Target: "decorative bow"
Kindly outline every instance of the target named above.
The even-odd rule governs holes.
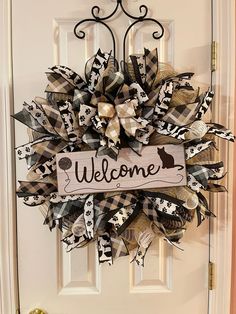
[[[100,118],[110,119],[106,128],[105,136],[112,140],[116,145],[120,140],[120,125],[123,127],[127,135],[135,137],[137,129],[143,129],[145,126],[139,122],[136,118],[136,114],[135,110],[138,106],[138,102],[136,99],[128,100],[125,103],[113,106],[113,104],[100,102],[98,104],[98,114]]]

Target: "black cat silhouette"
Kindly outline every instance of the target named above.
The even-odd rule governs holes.
[[[162,162],[162,168],[165,169],[165,168],[168,169],[178,167],[178,170],[180,170],[184,168],[184,166],[182,165],[175,165],[174,157],[166,152],[164,147],[162,148],[157,148],[157,152],[159,155]]]
[[[96,74],[94,75],[99,75],[100,73],[100,71],[102,67],[102,65],[99,64],[97,64],[101,66],[99,67],[93,67],[92,72]]]

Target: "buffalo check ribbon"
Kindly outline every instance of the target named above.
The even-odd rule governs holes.
[[[113,72],[103,78],[104,86],[103,84],[103,89],[105,89],[105,94],[111,96],[109,97],[113,97],[110,95],[117,90],[124,82],[124,74],[120,72]]]
[[[142,201],[142,209],[145,215],[152,221],[153,221],[158,228],[159,229],[160,224],[166,228],[171,229],[182,228],[185,223],[182,218],[183,210],[186,215],[186,212],[181,205],[182,205],[181,200],[177,203],[175,199],[169,196],[162,193],[152,192],[144,192],[144,197]],[[168,214],[167,211],[171,212],[173,214]],[[161,207],[158,207],[160,203]],[[159,230],[162,232],[164,230]],[[155,201],[155,205],[154,202],[152,202]]]
[[[98,102],[98,114],[99,118],[106,119],[108,123],[105,129],[105,136],[110,140],[116,145],[120,141],[119,136],[120,138],[121,126],[125,130],[127,137],[134,137],[138,136],[137,140],[147,143],[151,134],[155,130],[147,127],[143,133],[136,132],[145,128],[149,122],[143,118],[136,118],[136,111],[139,102],[143,103],[146,99],[147,95],[143,92],[141,87],[136,83],[129,86],[124,84],[118,93],[114,101],[115,105],[107,102]],[[108,148],[102,148],[104,149],[99,149],[98,154],[101,155],[101,151]],[[133,98],[136,94],[139,100]],[[96,116],[92,118],[92,122],[96,117]]]
[[[163,120],[167,122],[183,126],[191,123],[197,118],[195,118],[198,108],[198,103],[192,103],[194,104],[180,105],[179,105],[169,109],[165,116],[162,117],[162,121]]]
[[[152,51],[147,50],[149,49],[144,49],[145,66],[146,70],[146,78],[145,83],[147,86],[150,90],[156,78],[158,70],[158,58],[157,49],[153,49]]]
[[[20,122],[24,124],[31,129],[39,133],[47,134],[48,133],[46,129],[35,119],[33,117],[24,107],[21,111],[13,115],[12,117]]]
[[[82,139],[82,141],[87,144],[88,144],[91,149],[98,149],[100,145],[100,137],[98,133],[92,130],[88,130],[83,134]]]
[[[115,144],[121,140],[119,140],[120,132],[120,124],[129,136],[135,136],[137,130],[144,128],[144,126],[135,118],[136,114],[135,109],[138,106],[136,98],[132,100],[129,100],[122,104],[118,104],[114,106],[108,103],[98,103],[98,111],[99,117],[105,118],[109,119],[108,125],[107,125],[105,133],[106,137],[112,140]]]
[[[19,181],[20,185],[17,191],[17,194],[23,193],[27,193],[31,195],[41,195],[45,196],[49,195],[53,192],[55,192],[57,191],[57,187],[51,183],[42,182],[30,181],[32,182],[24,181]]]
[[[142,146],[143,148],[143,143],[140,141],[139,140],[138,134],[137,137],[136,135],[137,139],[135,137],[135,139],[132,138],[128,139],[128,144],[131,149],[140,156],[141,156]]]
[[[83,202],[82,202],[79,200],[71,200],[67,202],[53,203],[55,204],[51,203],[52,204],[53,218],[55,220],[57,220],[75,211],[78,211],[78,208],[80,208],[83,206]]]
[[[120,193],[113,196],[108,197],[100,201],[97,206],[99,206],[101,212],[105,213],[110,211],[125,207],[126,207],[137,202],[137,198],[134,194],[130,193]]]
[[[192,165],[194,166],[187,165],[187,173],[193,177],[201,186],[202,188],[206,189],[207,187],[209,178],[214,174],[214,172],[206,167],[199,165]]]
[[[46,114],[51,125],[54,129],[58,135],[60,135],[64,140],[68,141],[68,134],[65,128],[65,125],[60,112],[57,105],[55,104],[51,105],[51,104],[46,103],[41,105],[45,113]]]
[[[45,156],[39,155],[39,151],[37,155],[38,156],[39,156],[37,160],[35,160],[35,163],[33,168],[32,169],[35,173],[39,175],[39,178],[43,178],[53,173],[56,169],[56,160],[55,156],[52,157],[48,159],[45,158]],[[61,153],[72,152],[75,150],[79,151],[77,146],[76,148],[73,144],[69,144],[71,145],[68,145],[60,151]]]
[[[117,160],[117,158],[119,151],[119,147],[114,143],[110,140],[108,138],[108,141],[104,140],[105,144],[103,144],[98,148],[96,156],[102,156],[106,155],[115,160]]]
[[[128,84],[124,84],[120,89],[117,94],[115,99],[114,100],[115,105],[117,105],[125,103],[125,101],[130,100],[128,99],[132,99],[136,96],[137,92],[137,89],[127,85]]]
[[[116,145],[120,140],[119,138],[120,136],[120,123],[119,119],[117,115],[116,115],[110,120],[109,121],[106,130],[105,134],[107,138],[111,139]]]
[[[63,77],[59,74],[54,72],[47,72],[46,75],[47,75],[48,83],[47,88],[46,86],[45,92],[50,93],[56,93],[73,95],[74,87],[74,86],[70,83]]]
[[[27,104],[25,101],[23,105],[28,112],[47,132],[52,134],[57,135],[57,134],[51,125],[46,115],[43,111],[41,106],[35,102],[33,101],[32,100],[31,104]]]
[[[23,145],[16,147],[16,152],[17,156],[19,159],[23,159],[33,155],[35,152],[35,151],[32,146],[34,144],[41,143],[45,141],[49,141],[54,139],[54,136],[42,136],[36,140],[31,142],[24,145]]]
[[[204,166],[212,171],[212,172],[209,178],[211,180],[218,180],[222,179],[225,175],[224,170],[224,164],[221,160],[221,162],[213,163],[211,163],[207,164],[202,166]]]
[[[115,259],[122,256],[126,256],[129,255],[129,252],[122,238],[122,237],[117,236],[115,232],[112,232],[110,238],[111,239],[112,253],[113,259]]]
[[[209,207],[206,199],[203,194],[199,192],[197,195],[199,200],[199,204],[196,209],[197,219],[197,226],[200,226],[203,221],[205,220],[206,216],[211,217],[216,217],[209,209]]]
[[[60,139],[52,139],[54,140],[49,140],[39,143],[34,144],[33,142],[32,147],[36,153],[40,156],[40,158],[44,157],[48,159],[52,158],[54,156],[65,148],[68,144],[68,143]]]
[[[53,206],[50,204],[48,208],[48,210],[44,221],[44,225],[48,225],[48,226],[51,232],[54,227],[55,229],[57,223],[56,222],[54,218]]]
[[[74,110],[79,112],[80,110],[80,106],[84,104],[89,104],[92,96],[87,90],[80,90],[76,89],[74,90],[73,101],[73,108]]]
[[[44,158],[41,159],[41,158],[41,156],[36,154],[35,152],[34,154],[25,158],[26,160],[26,162],[28,170],[29,170],[33,169],[40,159],[42,163],[46,161],[47,160],[42,160]]]
[[[92,104],[95,108],[97,106],[99,102],[109,102],[109,99],[100,91],[96,91],[96,89],[92,95],[90,103],[91,106]]]
[[[95,89],[99,81],[104,74],[108,64],[111,53],[102,52],[100,48],[94,58],[92,66],[90,70],[90,74],[86,77],[87,81],[83,80],[81,76],[69,68],[65,66],[59,65],[50,68],[51,72],[46,73],[49,83],[45,91],[49,94],[67,95],[71,95],[72,97],[73,108],[78,111],[80,110],[80,104],[87,104],[97,102],[97,95],[95,95],[96,89]],[[68,97],[64,100],[62,96],[61,99],[56,100],[62,100],[64,101],[69,100]],[[94,98],[91,101],[91,96]]]

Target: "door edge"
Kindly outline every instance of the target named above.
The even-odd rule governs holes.
[[[233,197],[234,165],[233,161],[235,148],[233,144],[222,140],[218,143],[219,151],[219,159],[224,161],[227,174],[225,182],[228,192],[213,195],[211,201],[211,206],[216,212],[217,218],[211,221],[210,250],[211,261],[215,263],[216,281],[216,288],[209,292],[209,314],[230,314],[231,292],[232,247]],[[213,111],[213,120],[220,124],[224,125],[231,130],[235,130],[234,115],[235,117],[235,6],[234,1],[228,0],[211,0],[214,6],[213,11],[213,39],[217,44],[217,69],[214,75],[213,82],[216,94]]]
[[[18,289],[17,262],[16,218],[15,177],[14,142],[14,127],[11,115],[13,112],[13,84],[12,73],[11,18],[11,0],[0,0],[0,18],[1,22],[0,33],[0,66],[1,70],[0,77],[0,105],[1,109],[0,122],[0,183],[0,224],[1,222],[0,235],[1,239],[0,244],[0,314],[15,314],[19,306]]]

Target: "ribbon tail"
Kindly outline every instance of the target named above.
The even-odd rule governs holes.
[[[110,265],[112,265],[113,261],[112,256],[112,251],[111,240],[110,236],[108,232],[105,232],[105,233],[97,238],[97,244],[99,261],[100,265],[102,263],[107,263]]]
[[[120,140],[119,141],[120,131],[120,124],[118,116],[117,115],[110,120],[106,129],[105,136],[112,140],[116,145]]]
[[[145,128],[139,123],[133,118],[120,118],[120,122],[122,126],[125,130],[128,135],[131,136],[135,137],[136,133],[137,130]]]
[[[86,200],[84,207],[84,219],[87,232],[87,235],[89,239],[92,239],[94,236],[94,196],[92,193],[91,196],[90,194]]]

